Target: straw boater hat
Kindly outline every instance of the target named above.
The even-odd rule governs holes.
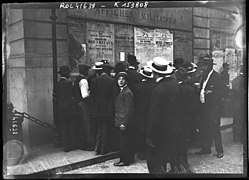
[[[152,59],[154,60],[149,62],[148,62],[150,69],[155,72],[166,75],[168,74],[172,74],[173,72],[173,67],[168,63],[171,63],[167,60],[161,57],[156,57]]]
[[[140,71],[140,75],[141,73],[144,77],[149,78],[153,78],[153,74],[151,69],[147,66],[144,66],[142,70]]]
[[[94,66],[91,68],[94,70],[102,70],[102,65],[105,63],[101,62],[96,62]]]

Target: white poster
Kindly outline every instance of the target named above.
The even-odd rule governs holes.
[[[135,54],[141,66],[145,66],[147,62],[151,60],[155,57],[159,56],[168,60],[173,64],[173,33],[166,29],[156,29],[140,28],[136,28],[135,26],[134,32]]]
[[[213,67],[214,70],[220,73],[221,73],[221,72],[223,69],[223,60],[224,52],[221,50],[216,50],[212,52],[212,56],[215,64]]]
[[[112,65],[114,65],[114,25],[112,24],[103,23],[91,22],[87,22],[87,49],[89,60],[92,65],[96,62],[103,60],[108,60],[108,62]]]
[[[225,51],[225,62],[229,64],[229,70],[228,72],[230,76],[230,81],[232,81],[237,75],[237,71],[238,67],[237,58],[235,51],[235,49],[233,48],[226,48]]]

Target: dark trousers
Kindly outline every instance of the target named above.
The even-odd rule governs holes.
[[[77,127],[76,118],[72,117],[59,117],[59,120],[61,120],[60,126],[60,130],[62,146],[64,150],[70,150],[77,149],[77,134],[76,129]]]
[[[82,135],[85,139],[86,144],[83,145],[86,147],[93,147],[95,142],[95,141],[92,128],[92,123],[89,108],[89,103],[86,101],[82,101],[78,103],[79,107],[80,117],[79,123],[81,129],[82,129],[81,133],[84,135]]]
[[[218,116],[213,116],[213,115],[210,111],[210,114],[204,113],[201,116],[200,132],[201,140],[201,145],[203,149],[205,149],[210,150],[213,143],[214,140],[214,142],[216,151],[222,153],[223,153],[222,138],[221,139],[220,124],[220,117]]]
[[[119,142],[120,150],[120,161],[125,163],[129,164],[133,162],[134,162],[134,154],[132,148],[132,136],[131,131],[128,126],[128,128],[125,130],[120,130]]]
[[[98,152],[106,152],[110,151],[110,144],[109,139],[113,137],[108,136],[110,135],[110,133],[112,120],[112,117],[101,117],[97,118],[97,129],[96,144],[95,151]]]

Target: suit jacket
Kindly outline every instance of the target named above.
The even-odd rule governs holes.
[[[115,96],[114,98],[115,92],[114,94],[115,88],[115,83],[114,79],[107,75],[107,74],[103,74],[97,77],[92,80],[91,91],[91,95],[93,102],[93,113],[98,117],[107,117],[114,116],[115,108]]]
[[[127,71],[128,79],[128,86],[133,93],[135,90],[135,85],[141,82],[142,80],[142,75],[139,73],[134,69],[129,68]]]
[[[134,103],[133,94],[127,85],[119,94],[117,98],[115,106],[116,106],[115,123],[116,126],[118,127],[123,124],[125,126],[129,126],[131,120],[132,120],[134,112]]]
[[[134,111],[135,117],[135,121],[137,129],[140,130],[145,131],[147,126],[147,121],[149,112],[149,105],[151,94],[152,91],[155,86],[156,85],[154,81],[148,80],[146,81],[142,81],[138,84],[135,86],[134,99],[135,113]]]
[[[149,114],[148,131],[147,138],[151,139],[154,144],[162,150],[165,155],[173,149],[175,149],[177,141],[174,138],[178,136],[180,130],[179,128],[180,114],[180,90],[178,85],[175,80],[170,77],[168,78],[164,78],[158,82],[154,89],[152,90],[151,97]]]
[[[219,115],[221,112],[220,113],[221,107],[221,101],[224,95],[224,93],[226,86],[221,76],[218,72],[214,71],[213,71],[208,81],[204,90],[207,91],[207,90],[211,90],[212,92],[208,94],[205,94],[205,103],[203,104],[205,109],[205,113],[207,116],[213,114]],[[204,79],[203,79],[201,84],[201,88],[204,81]]]
[[[71,82],[65,79],[60,79],[56,86],[55,91],[55,96],[57,107],[58,116],[75,116],[77,112],[76,109],[76,105],[74,99],[74,90],[73,86]]]

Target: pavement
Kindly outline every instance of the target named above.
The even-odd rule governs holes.
[[[33,149],[26,158],[26,160],[20,164],[12,166],[3,166],[3,178],[14,178],[45,177],[49,177],[60,178],[69,176],[70,178],[78,175],[82,175],[119,174],[144,174],[148,174],[148,168],[145,160],[136,159],[135,163],[129,166],[119,167],[113,166],[113,163],[119,160],[117,152],[113,152],[103,156],[94,154],[96,153],[92,151],[87,151],[77,150],[69,152],[63,152],[61,148],[56,148],[50,144],[46,146],[38,147]],[[246,165],[246,154],[241,143],[234,143],[232,139],[232,128],[228,128],[221,131],[224,151],[224,157],[220,159],[216,158],[216,153],[213,146],[212,149],[212,153],[208,155],[194,155],[194,152],[200,149],[192,146],[188,150],[188,160],[192,171],[197,174],[221,174],[238,175],[244,177],[246,173],[247,166]],[[227,118],[221,121],[223,126],[231,123],[232,119]]]

